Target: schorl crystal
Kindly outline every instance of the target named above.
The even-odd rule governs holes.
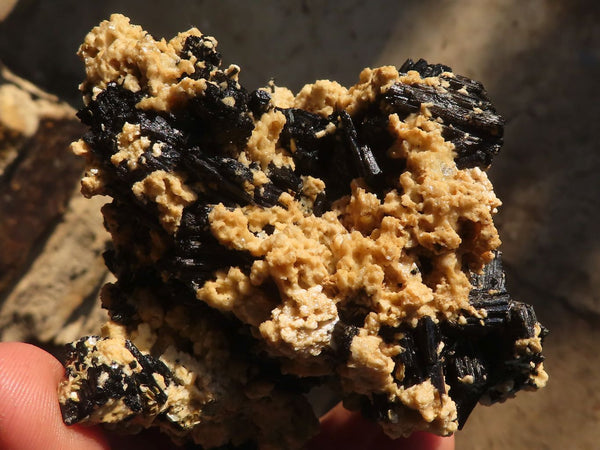
[[[548,331],[539,323],[531,306],[514,300],[507,291],[492,217],[500,204],[485,173],[502,144],[503,123],[480,83],[453,73],[449,66],[409,60],[398,69],[390,66],[365,70],[350,90],[324,79],[305,87],[296,95],[274,83],[250,93],[239,83],[239,66],[223,67],[216,40],[193,29],[167,41],[157,41],[123,16],[115,15],[90,32],[80,50],[89,78],[82,85],[86,106],[77,114],[90,131],[72,147],[88,163],[82,193],[113,197],[101,210],[113,241],[103,257],[117,279],[103,288],[102,303],[111,316],[100,337],[84,337],[69,346],[59,395],[65,423],[103,423],[132,432],[155,425],[179,442],[192,441],[203,448],[301,448],[318,429],[318,422],[305,396],[310,387],[326,384],[351,408],[378,422],[393,439],[420,429],[447,436],[463,426],[476,404],[502,401],[521,390],[535,390],[546,385],[541,342]]]

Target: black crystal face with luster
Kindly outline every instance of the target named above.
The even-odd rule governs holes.
[[[534,386],[531,379],[537,375],[537,366],[544,360],[540,353],[518,354],[515,348],[515,342],[520,339],[536,338],[537,334],[536,326],[541,328],[539,335],[542,341],[548,331],[539,324],[531,306],[511,299],[505,287],[500,253],[497,253],[494,260],[486,266],[481,274],[471,273],[472,290],[470,294],[470,304],[485,314],[483,318],[467,316],[464,323],[442,321],[435,323],[430,316],[420,319],[415,329],[405,326],[397,328],[383,327],[380,333],[385,342],[394,342],[394,337],[401,333],[402,337],[398,342],[404,350],[395,359],[404,366],[404,377],[396,382],[406,388],[429,380],[441,394],[448,393],[456,405],[459,428],[463,427],[474,407],[484,397],[488,403],[503,401],[523,389]],[[367,416],[383,418],[393,416],[397,405],[380,399],[376,402],[363,398],[360,405]],[[450,387],[447,393],[445,383]]]
[[[406,161],[387,154],[395,139],[388,130],[390,114],[397,114],[401,120],[416,112],[426,103],[432,118],[441,124],[443,137],[454,145],[457,168],[487,168],[502,144],[503,124],[480,83],[451,73],[449,66],[409,60],[398,69],[402,74],[415,69],[423,77],[438,77],[442,90],[427,84],[393,84],[357,113],[339,110],[326,117],[299,108],[276,108],[266,88],[249,93],[238,83],[236,73],[220,71],[221,58],[208,37],[189,36],[181,53],[205,61],[189,77],[210,80],[205,91],[173,112],[155,112],[136,107],[144,92],[134,93],[112,82],[77,115],[91,130],[84,138],[101,166],[107,194],[115,198],[104,210],[107,227],[117,238],[105,255],[106,264],[119,280],[105,288],[103,301],[114,322],[127,326],[140,318],[130,296],[139,288],[151,289],[169,307],[178,304],[199,308],[195,293],[219,271],[238,266],[247,275],[256,259],[250,253],[222,246],[211,233],[209,215],[217,203],[231,209],[251,205],[267,208],[277,206],[283,192],[301,200],[306,175],[325,181],[325,191],[307,204],[308,213],[319,217],[330,209],[332,203],[350,193],[353,180],[360,179],[363,187],[382,199],[389,191],[399,189],[398,176],[405,171]],[[539,324],[531,307],[511,299],[505,288],[499,253],[481,274],[471,274],[470,305],[483,312],[481,317],[465,316],[463,322],[451,322],[432,317],[421,317],[416,326],[382,327],[379,333],[384,342],[399,344],[403,350],[394,360],[405,369],[396,384],[406,389],[429,380],[439,394],[447,394],[455,401],[461,429],[478,400],[500,401],[529,385],[542,358],[539,353],[519,354],[515,351],[515,341],[537,337]],[[129,340],[128,349],[144,370],[129,381],[106,365],[95,368],[79,405],[67,402],[63,407],[65,422],[74,423],[93,410],[93,402],[105,403],[112,398],[122,398],[133,412],[145,409],[134,389],[154,389],[157,402],[163,401],[164,394],[152,381],[152,373],[158,373],[169,381],[172,377],[156,358],[142,355]],[[156,205],[139,200],[131,191],[131,186],[156,171],[181,174],[189,186],[196,186],[197,199],[185,208],[177,229],[171,236],[160,224]],[[250,190],[258,164],[245,165],[238,158],[252,134],[255,121],[273,109],[282,113],[286,120],[277,143],[295,161],[293,166],[269,164],[263,171],[268,181]],[[333,365],[349,360],[352,343],[369,312],[358,299],[343,304],[326,353]],[[139,158],[135,167],[110,162],[117,150],[117,137],[126,122],[139,125],[141,135],[149,139],[152,145]],[[389,401],[384,395],[375,393],[370,396],[359,396],[357,401],[366,416],[385,421],[394,419],[403,405]],[[299,390],[297,380],[281,375],[279,364],[269,357],[262,357],[261,365],[281,387]],[[255,338],[233,317],[223,321],[243,338],[236,344],[245,351],[255,346]],[[70,349],[69,360],[76,361],[87,351],[82,340]],[[165,247],[155,260],[145,260],[138,255],[150,254],[157,240]],[[422,272],[427,272],[428,260],[424,257],[418,261]],[[267,224],[262,231],[271,236],[276,227]],[[109,380],[100,389],[97,383],[99,376]],[[154,144],[160,146],[160,152],[153,151]]]

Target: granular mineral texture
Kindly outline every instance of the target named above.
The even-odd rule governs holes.
[[[106,423],[131,431],[156,425],[179,441],[190,440],[206,448],[252,444],[261,449],[299,448],[317,431],[318,423],[305,396],[310,387],[326,384],[339,393],[348,408],[357,409],[380,424],[387,435],[399,438],[420,429],[447,436],[461,427],[477,402],[501,402],[521,389],[536,390],[546,383],[540,344],[546,332],[530,306],[511,299],[505,288],[493,218],[500,203],[485,172],[502,143],[503,123],[479,82],[454,74],[448,66],[409,61],[399,68],[389,66],[363,70],[356,85],[349,88],[325,79],[305,86],[297,95],[274,83],[250,93],[239,83],[240,67],[222,65],[216,40],[193,29],[160,42],[122,16],[115,15],[92,30],[79,50],[88,75],[81,87],[85,104],[78,116],[90,131],[72,148],[88,162],[81,189],[86,196],[103,195],[113,198],[102,210],[113,244],[104,257],[117,282],[104,286],[102,300],[111,317],[99,336],[84,337],[70,346],[60,397],[65,422]]]

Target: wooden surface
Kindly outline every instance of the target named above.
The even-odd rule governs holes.
[[[99,210],[102,200],[86,201],[79,192],[79,182],[83,169],[83,161],[68,150],[69,144],[83,133],[84,129],[80,124],[72,108],[14,76],[2,68],[2,78],[0,82],[0,136],[5,136],[0,141],[0,340],[28,341],[50,346],[69,342],[84,334],[96,333],[104,315],[99,306],[98,291],[107,275],[101,255],[107,236],[103,229]]]

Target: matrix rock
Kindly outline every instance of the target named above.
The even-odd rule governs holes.
[[[503,123],[479,83],[453,73],[448,66],[408,61],[398,69],[391,66],[362,70],[357,84],[348,89],[333,81],[321,80],[306,86],[296,95],[274,83],[250,93],[239,82],[239,66],[222,67],[216,40],[192,29],[168,41],[157,41],[123,16],[115,15],[90,32],[80,50],[88,75],[81,87],[86,105],[78,114],[90,131],[72,147],[88,161],[82,190],[85,196],[106,195],[113,199],[102,211],[113,242],[104,259],[118,281],[104,287],[102,300],[111,317],[99,336],[85,337],[71,345],[59,394],[65,422],[106,423],[132,431],[156,425],[178,440],[190,440],[206,448],[251,444],[261,449],[298,448],[317,432],[318,422],[305,396],[310,387],[326,384],[340,394],[348,408],[357,409],[380,424],[389,437],[400,437],[421,429],[446,436],[461,427],[478,401],[490,403],[504,400],[520,389],[538,389],[546,383],[540,344],[545,333],[530,306],[512,300],[505,289],[498,248],[500,241],[492,218],[500,205],[485,172],[501,145]]]

